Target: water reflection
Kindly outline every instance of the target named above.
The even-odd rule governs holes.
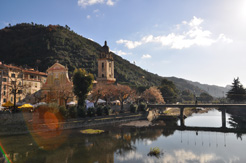
[[[70,163],[83,162],[87,163],[94,162],[110,163],[113,162],[144,162],[148,163],[155,162],[225,162],[246,162],[246,156],[244,152],[246,146],[245,135],[241,134],[239,140],[235,134],[236,133],[226,133],[202,131],[179,131],[174,128],[178,126],[176,122],[167,122],[161,121],[156,123],[154,127],[145,127],[141,128],[129,127],[113,127],[111,126],[102,128],[108,132],[98,135],[82,135],[79,130],[64,131],[58,134],[52,133],[45,133],[57,136],[53,137],[45,136],[45,138],[39,134],[0,137],[0,141],[5,150],[6,153],[12,162],[25,162],[29,163],[37,162],[52,163],[56,162],[63,163],[72,162]],[[149,150],[154,147],[159,147],[165,154],[159,158],[147,156]],[[235,119],[235,117],[229,117],[231,123],[235,124],[235,128],[243,125],[237,124],[241,121]],[[167,130],[165,127],[166,125],[174,127]],[[4,162],[2,153],[0,160],[0,162]]]

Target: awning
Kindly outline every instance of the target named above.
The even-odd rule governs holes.
[[[25,104],[19,107],[17,108],[32,108],[34,107],[30,104]]]
[[[1,106],[6,107],[11,107],[15,105],[9,101],[8,101]]]

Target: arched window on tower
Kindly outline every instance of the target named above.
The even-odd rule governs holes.
[[[104,63],[102,63],[102,71],[104,71]]]
[[[102,74],[102,78],[104,78],[104,74]]]

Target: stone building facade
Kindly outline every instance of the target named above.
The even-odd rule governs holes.
[[[16,96],[16,102],[24,102],[24,101],[26,97],[35,93],[38,92],[46,81],[47,74],[43,72],[36,71],[33,69],[26,69],[16,66],[4,64],[3,65],[0,61],[0,103],[2,104],[8,101],[14,103],[14,96]],[[13,92],[16,91],[16,93]]]
[[[64,66],[57,62],[49,68],[47,70],[47,79],[45,84],[43,85],[42,90],[42,96],[45,96],[45,99],[42,101],[49,103],[53,102],[58,104],[59,105],[64,105],[69,102],[73,100],[74,96],[73,91],[73,84],[70,80],[68,74],[68,68]]]
[[[117,80],[114,77],[114,60],[110,51],[109,46],[108,48],[107,43],[105,40],[105,45],[102,47],[102,51],[98,60],[98,73],[97,82],[100,83],[113,83]]]

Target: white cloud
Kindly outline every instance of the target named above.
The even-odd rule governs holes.
[[[147,59],[152,58],[152,56],[148,54],[144,54],[141,58],[143,59]]]
[[[3,22],[4,25],[7,26],[11,23],[8,22]]]
[[[86,38],[92,41],[94,41],[94,40],[90,38]]]
[[[204,20],[200,18],[198,18],[194,16],[193,15],[193,19],[188,23],[190,27],[191,26],[192,27],[199,26]],[[184,20],[183,22],[185,22]]]
[[[218,41],[221,40],[224,42],[228,43],[232,43],[234,41],[232,39],[228,38],[223,34],[220,34],[218,38]]]
[[[96,9],[92,11],[94,12],[92,13],[97,13],[101,10],[98,9]]]
[[[142,43],[137,41],[133,41],[125,40],[122,39],[115,42],[118,44],[125,44],[125,46],[129,49],[131,49],[136,48],[136,47],[141,45]]]
[[[113,0],[109,0],[105,3],[108,4],[106,5],[113,6],[115,2],[111,1]]]
[[[98,4],[105,4],[109,6],[112,6],[116,3],[112,0],[78,0],[78,5],[85,8],[86,6],[90,6]]]
[[[189,48],[192,46],[210,46],[215,43],[221,41],[227,43],[232,43],[233,41],[225,36],[224,34],[220,34],[216,40],[216,38],[212,38],[212,32],[208,30],[204,30],[201,26],[204,20],[200,18],[198,18],[194,16],[189,22],[185,21],[182,22],[183,26],[189,27],[188,28],[188,30],[184,30],[180,33],[172,33],[165,35],[156,36],[150,35],[145,36],[139,41],[124,40],[122,39],[117,41],[118,44],[124,44],[127,48],[132,49],[143,44],[152,43],[159,43],[163,46],[169,47],[173,49],[180,49]],[[177,25],[176,24],[176,29],[180,30],[181,26],[181,24]]]
[[[168,154],[166,154],[162,161],[163,163],[174,162],[186,163],[187,162],[201,162],[199,163],[211,162],[222,161],[222,159],[214,154],[213,153],[209,154],[205,154],[197,155],[194,153],[190,151],[180,150],[176,150],[178,151],[174,151],[174,155]]]
[[[126,55],[130,55],[132,53],[128,53],[121,51],[123,50],[117,50],[113,51],[112,49],[112,52],[120,56]]]
[[[125,154],[123,155],[125,156],[117,155],[116,156],[116,160],[118,160],[122,162],[124,161],[128,161],[133,159],[142,160],[143,156],[143,155],[135,151],[130,151]]]
[[[87,15],[86,18],[89,19],[92,17],[89,15]]]

